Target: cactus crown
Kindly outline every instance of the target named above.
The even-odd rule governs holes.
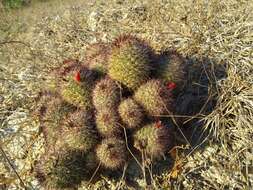
[[[96,152],[98,159],[104,166],[104,167],[109,168],[114,170],[119,168],[123,166],[126,162],[127,158],[127,153],[125,143],[123,140],[120,140],[116,138],[109,138],[104,140],[103,140],[99,146],[97,148]]]
[[[112,109],[116,107],[119,103],[120,99],[120,93],[119,88],[116,83],[116,82],[110,79],[111,78],[106,78],[101,80],[96,84],[96,85],[93,91],[93,103],[95,107],[98,111],[101,110],[110,108]]]
[[[171,133],[171,129],[164,125],[159,121],[160,122],[156,122],[146,125],[142,128],[137,131],[134,135],[134,145],[137,149],[141,151],[145,151],[154,158],[158,158],[167,151],[170,149],[173,143],[173,137]]]
[[[127,99],[122,101],[120,105],[119,106],[118,110],[121,118],[124,123],[125,123],[127,128],[134,128],[138,127],[141,123],[143,119],[144,116],[142,108],[132,99],[130,98]]]
[[[139,40],[133,37],[124,36],[115,40],[114,44],[114,48],[112,48],[112,52],[109,58],[108,73],[111,78],[120,82],[131,90],[135,90],[140,85],[148,80],[151,68],[150,67],[150,49]]]
[[[151,116],[157,116],[168,113],[168,110],[172,109],[171,108],[171,103],[173,98],[170,91],[167,89],[165,85],[163,85],[161,81],[157,80],[151,80],[144,84],[135,92],[134,97],[137,102],[141,105],[142,105],[146,112]]]

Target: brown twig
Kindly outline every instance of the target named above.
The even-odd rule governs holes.
[[[143,148],[141,152],[142,158],[142,167],[143,177],[145,185],[146,187],[147,185],[146,173],[145,169],[146,171],[146,166],[144,152]]]
[[[93,174],[88,183],[89,184],[90,184],[97,173],[101,165],[101,163],[100,161],[96,169],[93,173]]]
[[[3,156],[11,168],[12,169],[19,180],[22,187],[26,190],[28,190],[28,189],[25,185],[23,181],[18,173],[15,169],[12,163],[1,146],[0,144],[0,151]]]
[[[15,43],[24,45],[28,47],[30,47],[30,45],[24,42],[15,40],[9,40],[11,41],[6,41],[0,42],[0,45],[10,44]]]
[[[134,155],[130,149],[128,145],[128,143],[126,131],[125,127],[122,126],[124,131],[125,140],[126,144],[126,147],[129,152],[135,160],[140,167],[142,167],[142,165],[139,161]]]

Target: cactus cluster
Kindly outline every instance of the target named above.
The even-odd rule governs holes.
[[[51,73],[57,77],[49,82],[46,91],[42,93],[38,102],[39,108],[36,115],[39,119],[42,131],[46,141],[46,152],[37,163],[36,175],[45,187],[56,189],[61,189],[78,186],[82,180],[89,180],[96,166],[100,166],[105,170],[113,170],[122,169],[131,158],[129,150],[140,153],[144,152],[155,160],[166,154],[173,145],[173,126],[166,124],[166,119],[162,119],[160,115],[173,114],[175,96],[173,90],[182,88],[177,85],[182,85],[185,79],[184,64],[179,54],[175,53],[156,55],[153,49],[144,41],[129,35],[124,35],[117,38],[111,43],[106,44],[102,43],[92,44],[87,49],[85,62],[73,60],[66,61]]]

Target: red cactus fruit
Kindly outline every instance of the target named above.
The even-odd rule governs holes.
[[[80,71],[76,72],[75,76],[75,80],[78,82],[82,81],[81,80],[80,72],[78,72]]]
[[[167,85],[166,85],[168,90],[173,90],[177,87],[176,83],[172,82],[168,82]]]

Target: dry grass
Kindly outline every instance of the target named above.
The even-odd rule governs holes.
[[[176,48],[179,52],[195,61],[202,60],[207,57],[211,60],[211,65],[226,65],[227,77],[222,79],[212,77],[213,85],[217,99],[217,104],[214,110],[203,116],[205,130],[209,134],[203,143],[186,151],[178,151],[178,162],[182,161],[178,169],[180,173],[173,180],[170,171],[165,172],[154,180],[157,189],[250,189],[253,184],[253,127],[253,47],[253,4],[252,0],[195,1],[191,0],[149,1],[132,1],[110,0],[110,4],[102,1],[91,2],[81,1],[74,6],[69,7],[69,1],[52,1],[52,8],[45,8],[43,3],[15,12],[1,14],[0,29],[0,142],[3,149],[26,185],[35,189],[39,187],[30,172],[34,161],[43,151],[43,139],[38,134],[38,122],[29,116],[34,107],[34,98],[38,92],[45,84],[49,70],[61,64],[64,59],[69,58],[84,59],[85,49],[89,43],[98,41],[109,42],[116,36],[122,33],[131,33],[148,40],[157,51],[167,48]],[[7,188],[22,189],[16,175],[2,156],[0,154],[0,188]],[[105,178],[91,188],[98,189],[103,187],[109,189],[123,188],[124,184]],[[140,186],[143,182],[136,178]]]

